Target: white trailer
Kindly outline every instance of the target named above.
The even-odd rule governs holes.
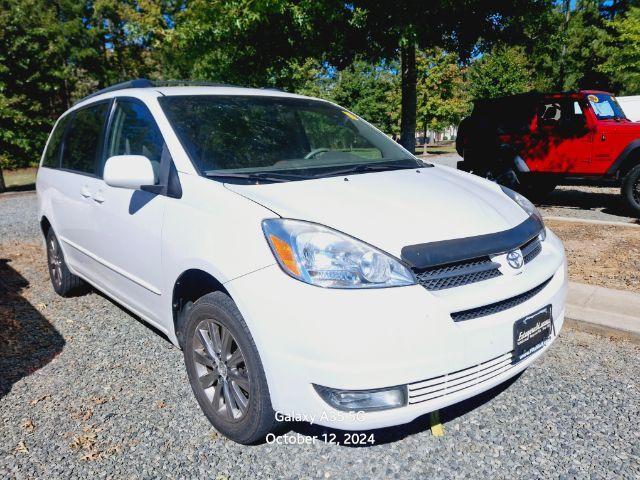
[[[622,108],[626,116],[631,120],[635,122],[640,121],[640,95],[633,96],[617,97],[618,102]]]

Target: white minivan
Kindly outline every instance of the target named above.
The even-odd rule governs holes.
[[[326,101],[271,90],[216,86],[165,86],[145,79],[107,88],[77,103],[58,120],[45,148],[37,178],[39,218],[45,239],[53,289],[62,296],[77,294],[88,283],[157,328],[183,350],[188,377],[199,405],[217,430],[239,443],[259,443],[283,418],[304,419],[343,430],[366,430],[402,424],[490,389],[521,372],[547,350],[563,326],[567,281],[563,243],[544,226],[538,210],[520,194],[475,176],[422,161],[352,112]]]

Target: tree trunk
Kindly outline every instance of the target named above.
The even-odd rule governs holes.
[[[425,120],[423,128],[423,153],[425,156],[428,152],[427,149],[427,143],[428,145],[427,138],[427,124],[426,120]]]
[[[410,42],[406,45],[401,47],[401,130],[400,142],[403,147],[413,154],[415,153],[416,109],[417,105],[416,80],[416,54],[415,43]]]
[[[558,80],[557,84],[556,89],[562,91],[564,90],[565,80],[566,44],[567,41],[566,36],[568,28],[570,17],[571,8],[571,4],[570,0],[563,0],[563,8],[565,15],[563,26],[563,40],[561,48],[560,57],[560,62]]]
[[[3,175],[2,167],[0,165],[0,193],[4,192],[6,191],[6,187]]]

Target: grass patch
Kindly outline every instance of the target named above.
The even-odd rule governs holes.
[[[35,178],[36,180],[37,167],[28,167],[30,168],[25,168],[13,170],[3,170],[4,179],[8,191],[20,191],[31,190],[35,188]]]
[[[430,154],[438,155],[456,153],[455,144],[451,143],[452,144],[446,144],[440,145],[436,144],[427,146],[427,153]],[[415,155],[420,155],[424,153],[424,149],[422,145],[415,148]]]

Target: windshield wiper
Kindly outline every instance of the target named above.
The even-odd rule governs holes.
[[[428,167],[432,165],[420,161],[413,165],[401,164],[379,163],[360,164],[341,169],[333,170],[313,175],[313,178],[328,176],[337,176],[349,174],[375,172],[395,170],[406,169],[412,169]]]
[[[204,173],[208,178],[233,179],[244,179],[256,181],[283,182],[294,180],[300,180],[308,178],[304,176],[289,174],[283,174],[275,172],[235,172],[213,171],[208,171]]]

